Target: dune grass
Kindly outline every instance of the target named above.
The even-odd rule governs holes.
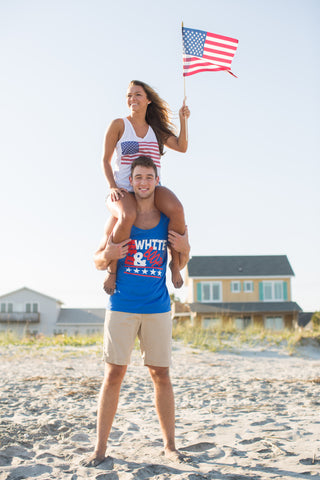
[[[196,348],[212,351],[230,350],[250,348],[258,348],[267,350],[268,348],[280,346],[286,348],[290,353],[294,353],[296,347],[312,342],[313,345],[320,347],[320,330],[308,331],[294,330],[284,329],[280,331],[267,330],[261,327],[251,327],[242,330],[238,330],[234,327],[229,327],[210,329],[203,329],[203,328],[184,323],[185,324],[176,324],[173,329],[173,339],[182,341],[186,345]]]
[[[294,353],[296,347],[303,345],[312,344],[320,348],[320,328],[312,331],[304,330],[289,330],[273,331],[262,328],[256,328],[252,327],[242,330],[238,330],[233,327],[226,328],[206,329],[199,327],[193,326],[189,323],[173,324],[173,339],[191,347],[214,352],[224,350],[234,351],[249,348],[258,348],[266,350],[269,348],[280,346],[286,348],[290,353]],[[33,347],[37,348],[48,347],[81,347],[97,345],[98,346],[102,345],[103,339],[103,334],[70,336],[66,335],[59,335],[50,337],[46,337],[41,335],[36,337],[28,336],[21,338],[10,332],[0,333],[0,346],[8,346],[13,345],[25,347]],[[135,346],[138,348],[138,341]]]
[[[88,335],[72,335],[70,336],[66,335],[46,336],[40,335],[36,336],[27,336],[19,337],[11,332],[0,332],[0,346],[16,345],[21,346],[34,346],[39,348],[49,346],[62,346],[60,347],[69,346],[75,347],[84,346],[89,346],[102,344],[103,338],[102,334]]]

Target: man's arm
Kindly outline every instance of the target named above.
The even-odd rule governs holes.
[[[94,255],[94,261],[95,265],[98,270],[106,270],[108,266],[112,260],[117,260],[126,256],[128,252],[128,244],[131,240],[129,239],[117,244],[112,242],[112,234],[108,237],[106,231],[103,237],[97,250]]]
[[[186,225],[185,234],[181,235],[171,230],[168,231],[168,238],[170,246],[176,250],[179,254],[179,269],[182,270],[187,264],[189,260],[190,250],[190,246],[188,236],[188,230]]]

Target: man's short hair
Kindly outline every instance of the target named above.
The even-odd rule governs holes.
[[[146,156],[140,156],[134,160],[133,161],[131,165],[131,177],[133,177],[133,172],[136,166],[150,167],[153,168],[153,169],[155,173],[155,177],[159,176],[158,175],[157,167],[151,158]]]

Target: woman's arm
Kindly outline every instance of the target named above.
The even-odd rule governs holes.
[[[184,153],[187,151],[188,144],[187,131],[187,120],[190,116],[190,112],[188,106],[185,105],[185,102],[183,102],[183,105],[179,111],[180,127],[180,132],[178,137],[174,135],[169,136],[165,143],[166,146],[171,149]]]
[[[104,152],[102,162],[103,170],[108,183],[109,184],[111,200],[116,201],[123,197],[123,189],[119,189],[116,184],[115,181],[111,165],[112,157],[118,141],[121,137],[123,133],[124,129],[123,119],[115,119],[110,125],[107,130],[105,137],[104,148]]]

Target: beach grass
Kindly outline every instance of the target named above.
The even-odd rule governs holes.
[[[60,347],[69,346],[76,347],[97,345],[102,344],[103,338],[102,334],[86,335],[64,335],[46,336],[42,335],[32,336],[23,336],[22,338],[11,332],[0,332],[0,346],[14,345],[19,346],[34,346],[39,348],[48,346],[52,347],[57,346],[62,346]]]
[[[316,347],[320,347],[320,329],[308,330],[290,330],[286,329],[279,331],[267,330],[263,328],[251,327],[242,330],[238,330],[233,327],[206,329],[197,326],[193,326],[189,323],[178,323],[173,325],[173,340],[181,342],[190,347],[214,352],[224,350],[231,351],[238,350],[242,350],[246,348],[259,348],[265,350],[274,347],[283,347],[290,353],[294,353],[297,347],[311,344]],[[103,339],[103,334],[87,335],[69,335],[44,336],[40,335],[36,336],[25,336],[21,338],[10,332],[2,332],[0,335],[0,346],[6,346],[13,345],[25,347],[33,347],[37,348],[46,347],[75,347],[98,346],[102,345]],[[138,340],[135,345],[139,349]]]
[[[205,350],[213,351],[245,349],[246,347],[253,348],[267,349],[273,347],[285,347],[292,355],[297,347],[309,344],[320,347],[320,329],[312,330],[294,330],[284,329],[280,331],[274,331],[259,327],[251,327],[241,330],[231,326],[222,328],[206,329],[186,323],[182,324],[177,323],[173,328],[173,336],[174,340],[178,340],[189,346]]]

